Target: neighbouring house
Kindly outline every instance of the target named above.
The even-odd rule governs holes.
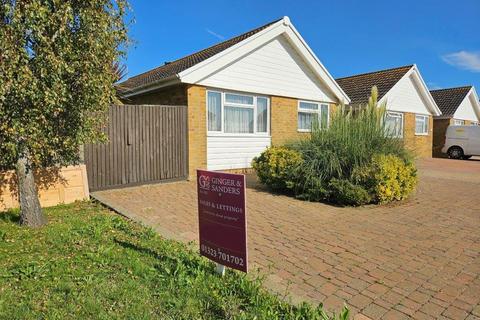
[[[416,65],[409,65],[400,67],[361,74],[335,79],[350,98],[352,107],[367,104],[373,86],[377,86],[379,95],[378,99],[380,104],[385,102],[387,110],[386,119],[387,125],[394,136],[403,139],[406,147],[414,152],[419,157],[432,157],[433,136],[432,132],[433,124],[433,117],[442,114],[431,95]]]
[[[331,111],[336,105],[350,102],[349,98],[336,82],[287,17],[278,20],[233,38],[128,79],[118,86],[125,104],[186,105],[188,110],[188,157],[189,177],[194,178],[196,168],[206,168],[210,170],[235,170],[250,168],[252,159],[272,144],[280,144],[309,133],[313,119],[318,118],[321,126],[328,126]]]
[[[473,86],[462,87],[450,88],[430,91],[438,106],[442,112],[442,115],[434,117],[434,122],[433,129],[434,135],[433,142],[434,146],[433,153],[435,157],[445,157],[446,155],[442,154],[441,150],[445,142],[445,137],[446,131],[449,125],[480,125],[480,107],[479,98]]]

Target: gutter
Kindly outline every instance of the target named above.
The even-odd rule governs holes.
[[[126,98],[134,96],[167,86],[179,83],[181,83],[180,78],[178,74],[175,74],[175,75],[164,78],[152,83],[138,87],[137,87],[122,94],[121,93],[121,98]],[[122,87],[120,86],[116,86],[120,88]]]

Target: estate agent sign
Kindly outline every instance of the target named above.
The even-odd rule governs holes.
[[[200,247],[200,251],[202,255],[222,265],[245,272],[247,272],[247,247],[245,195],[245,175],[231,174],[201,170],[197,170],[197,184],[198,200]]]

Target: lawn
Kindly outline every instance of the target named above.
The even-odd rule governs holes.
[[[97,319],[125,318],[130,319],[323,319],[328,318],[320,306],[313,307],[307,304],[293,306],[264,290],[260,280],[253,280],[237,272],[230,272],[222,279],[215,273],[213,264],[182,244],[164,239],[151,230],[129,221],[90,201],[46,209],[49,225],[41,229],[29,229],[18,226],[18,211],[0,212],[0,319],[68,319],[72,318]],[[342,318],[348,317],[344,309]]]

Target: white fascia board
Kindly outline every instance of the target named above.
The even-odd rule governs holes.
[[[181,82],[189,83],[193,84],[198,82],[229,63],[247,54],[253,50],[284,32],[283,20],[281,20],[276,23],[236,44],[229,48],[177,74]]]
[[[471,100],[477,115],[478,121],[480,121],[480,104],[479,97],[475,89],[476,88],[472,86],[472,88],[470,92],[470,98]]]
[[[420,74],[416,65],[413,65],[411,69],[407,72],[378,102],[379,106],[382,103],[387,102],[388,95],[400,82],[406,78],[408,78],[413,75],[414,84],[418,87],[423,94],[423,98],[427,101],[427,107],[430,111],[432,116],[440,116],[441,112],[424,81]]]
[[[442,114],[441,111],[436,103],[420,73],[418,68],[416,64],[412,67],[412,71],[414,74],[414,79],[417,84],[421,89],[421,92],[423,92],[424,97],[427,101],[429,105],[429,107],[428,107],[432,113],[433,116],[439,116]]]
[[[472,86],[472,87],[460,104],[461,106],[465,100],[468,99],[469,99],[473,107],[475,113],[478,119],[477,121],[480,121],[480,103],[479,98],[476,92],[475,87]],[[456,111],[453,117],[454,119],[456,116]]]
[[[285,34],[294,47],[310,66],[320,80],[326,84],[327,88],[337,97],[339,101],[346,104],[350,103],[350,99],[335,81],[333,77],[328,72],[292,25],[288,17],[284,17],[283,19],[252,36],[192,67],[179,73],[178,75],[181,82],[194,84],[204,79],[216,71],[236,60],[244,56],[282,34]]]
[[[288,28],[286,34],[288,38],[299,52],[304,59],[310,66],[316,74],[327,86],[342,103],[346,104],[350,104],[351,100],[348,96],[338,84],[331,75],[318,58],[300,34],[293,25],[288,21]]]

